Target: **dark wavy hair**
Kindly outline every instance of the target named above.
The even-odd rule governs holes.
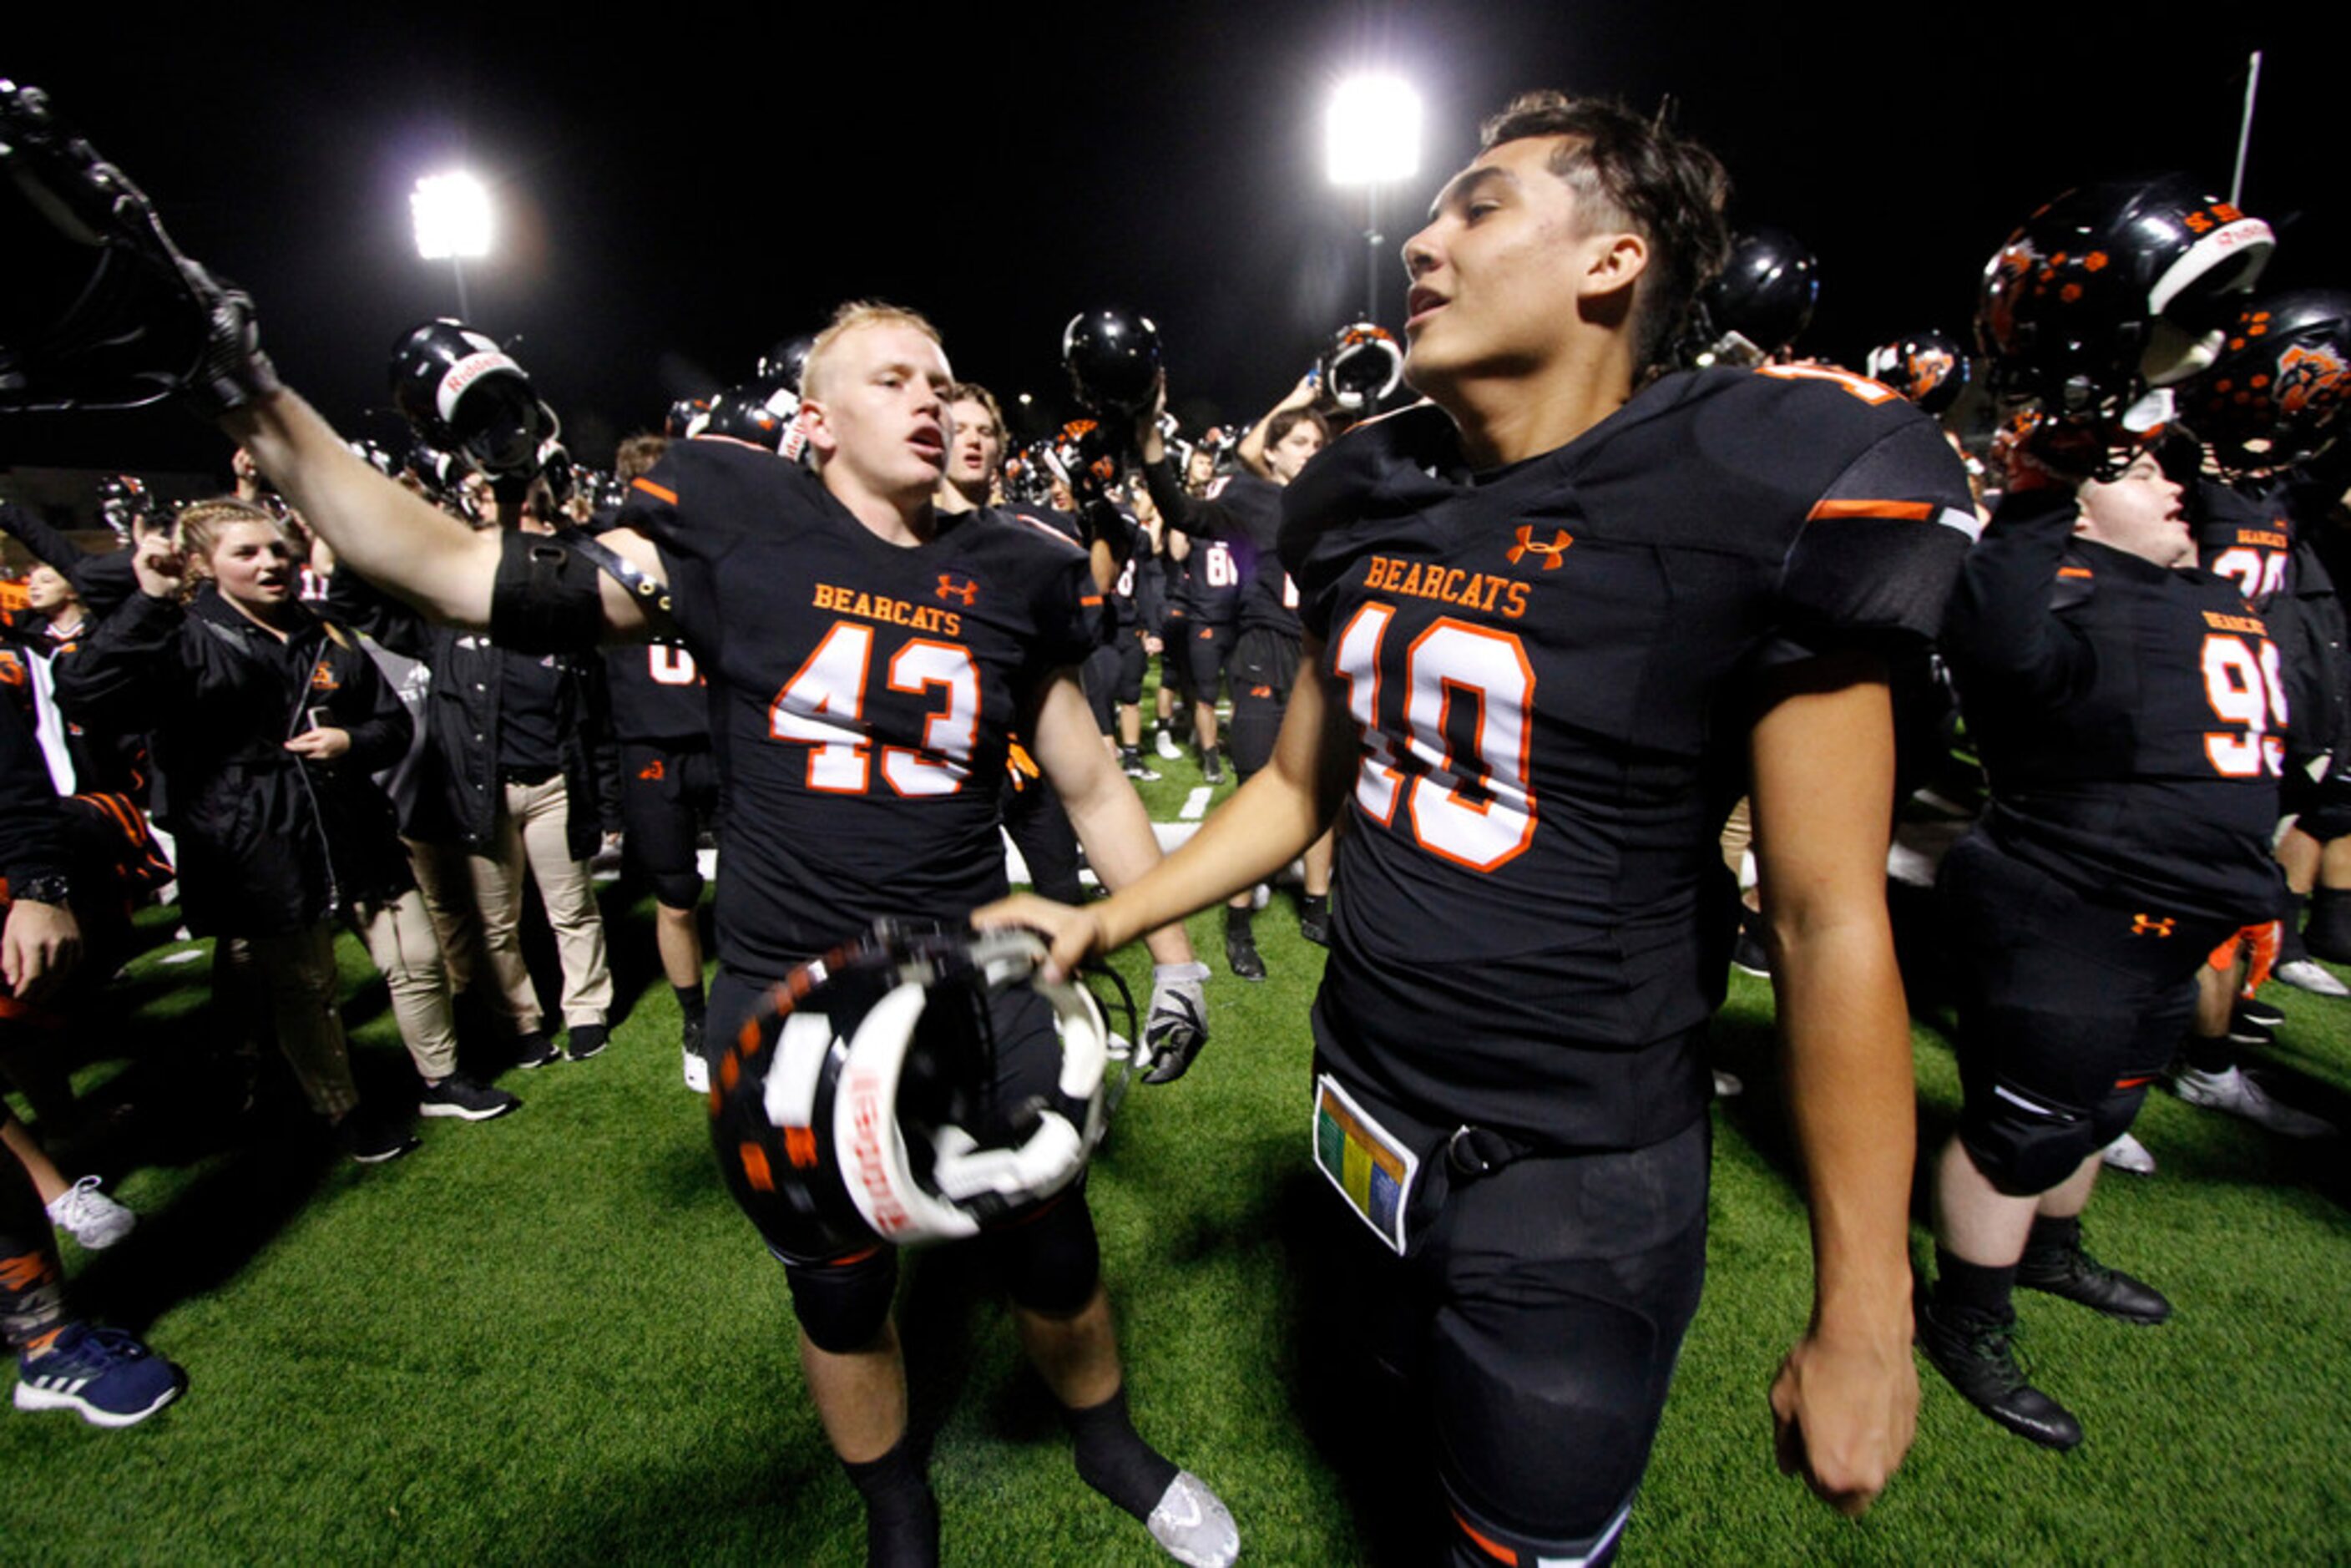
[[[1704,147],[1610,100],[1571,98],[1556,90],[1522,93],[1480,128],[1483,149],[1530,137],[1566,138],[1547,166],[1595,210],[1595,220],[1638,233],[1649,246],[1649,261],[1635,287],[1633,319],[1636,370],[1646,370],[1667,360],[1700,287],[1725,265],[1731,243],[1721,212],[1729,193],[1729,177],[1718,159]]]

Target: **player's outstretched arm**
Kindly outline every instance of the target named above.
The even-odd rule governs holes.
[[[496,534],[475,532],[381,474],[352,452],[320,415],[291,391],[280,390],[226,413],[218,423],[228,435],[249,450],[256,463],[341,561],[438,621],[472,627],[486,626],[499,550]]]
[[[1755,848],[1774,947],[1773,973],[1786,1065],[1787,1099],[1809,1190],[1815,1274],[1813,1317],[1771,1389],[1781,1464],[1843,1512],[1861,1513],[1886,1485],[1913,1439],[1918,1395],[1913,1354],[1907,1215],[1915,1151],[1915,1093],[1906,1001],[1894,959],[1884,884],[1893,789],[1892,717],[1882,669],[1874,656],[1842,653],[1793,667],[1755,727],[1751,743]]]
[[[226,413],[219,421],[222,430],[249,451],[261,468],[343,563],[441,622],[472,628],[487,627],[504,542],[500,532],[477,532],[381,475],[350,449],[324,419],[290,390],[276,390]],[[609,630],[623,636],[645,630],[643,613],[610,577],[599,576],[603,617]],[[660,569],[650,544],[636,534],[615,530],[603,542],[649,571]]]
[[[1057,978],[1089,956],[1111,952],[1143,933],[1168,925],[1266,878],[1302,852],[1324,831],[1351,778],[1357,748],[1343,705],[1332,702],[1320,669],[1321,644],[1309,637],[1272,760],[1207,821],[1188,842],[1106,900],[1074,908],[1025,894],[983,907],[972,918],[981,926],[1021,925],[1045,932],[1051,945],[1050,969]],[[1085,740],[1123,788],[1087,720]],[[1072,821],[1084,831],[1076,803],[1069,803]]]
[[[1265,456],[1270,429],[1274,419],[1284,413],[1311,407],[1319,392],[1319,385],[1315,376],[1310,375],[1302,378],[1281,401],[1265,413],[1246,434],[1238,444],[1237,458],[1249,472],[1261,478],[1271,478]]]

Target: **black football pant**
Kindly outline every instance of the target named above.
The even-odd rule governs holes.
[[[1297,674],[1301,655],[1299,640],[1259,627],[1242,632],[1227,669],[1232,690],[1231,746],[1238,779],[1245,780],[1270,763],[1290,691]]]
[[[1350,1232],[1348,1298],[1369,1316],[1373,1353],[1416,1381],[1432,1405],[1439,1472],[1452,1512],[1451,1562],[1459,1564],[1605,1559],[1614,1550],[1649,1456],[1683,1338],[1698,1306],[1705,1266],[1709,1124],[1703,1118],[1649,1148],[1525,1157],[1492,1175],[1460,1182],[1442,1176],[1444,1126],[1403,1113],[1351,1082],[1347,1088],[1392,1132],[1422,1148],[1450,1188],[1403,1260],[1386,1249],[1333,1192],[1330,1222]]]

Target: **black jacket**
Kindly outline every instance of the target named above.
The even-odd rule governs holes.
[[[392,897],[413,884],[388,800],[368,775],[401,757],[413,732],[410,719],[355,639],[303,612],[296,632],[283,643],[248,620],[205,584],[188,606],[137,593],[104,621],[56,671],[59,700],[68,714],[91,728],[152,733],[158,773],[156,818],[176,835],[183,908],[192,929],[206,934],[257,937],[301,930],[362,902]],[[285,741],[313,726],[314,716],[350,734],[351,749],[332,763],[308,762],[284,748]]]
[[[431,747],[406,830],[411,837],[486,850],[492,841],[503,794],[497,765],[504,660],[525,657],[493,646],[486,635],[431,623],[347,570],[332,577],[326,603],[334,618],[365,632],[387,648],[425,664],[433,674],[425,707]],[[574,860],[589,860],[598,852],[605,827],[619,831],[618,753],[609,736],[601,658],[560,655],[558,702],[559,759],[568,791],[567,848]]]

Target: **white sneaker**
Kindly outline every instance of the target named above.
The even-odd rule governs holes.
[[[1174,1559],[1193,1568],[1227,1568],[1237,1561],[1240,1550],[1237,1529],[1228,1511],[1197,1477],[1187,1471],[1178,1471],[1146,1521],[1150,1533]]]
[[[2126,1131],[2102,1151],[2102,1161],[2105,1166],[2127,1174],[2138,1176],[2153,1176],[2158,1169],[2155,1156],[2134,1136]]]
[[[1155,729],[1155,750],[1161,758],[1171,760],[1179,759],[1185,755],[1182,747],[1168,730],[1163,727]]]
[[[1712,1072],[1713,1089],[1716,1099],[1724,1099],[1736,1097],[1743,1093],[1743,1082],[1736,1075],[1719,1069],[1713,1069]]]
[[[2175,1092],[2185,1103],[2236,1115],[2286,1136],[2313,1139],[2335,1133],[2333,1124],[2275,1101],[2262,1086],[2238,1068],[2233,1067],[2218,1075],[2183,1067],[2172,1082]]]
[[[683,1079],[685,1087],[695,1094],[705,1095],[709,1092],[710,1080],[707,1061],[697,1050],[688,1046],[682,1049]]]
[[[136,1213],[102,1193],[97,1176],[84,1176],[46,1208],[54,1225],[68,1230],[85,1249],[97,1250],[110,1247],[129,1234],[136,1224]]]
[[[2273,977],[2285,984],[2318,995],[2339,998],[2351,997],[2351,988],[2313,958],[2304,957],[2278,965],[2273,971]]]

